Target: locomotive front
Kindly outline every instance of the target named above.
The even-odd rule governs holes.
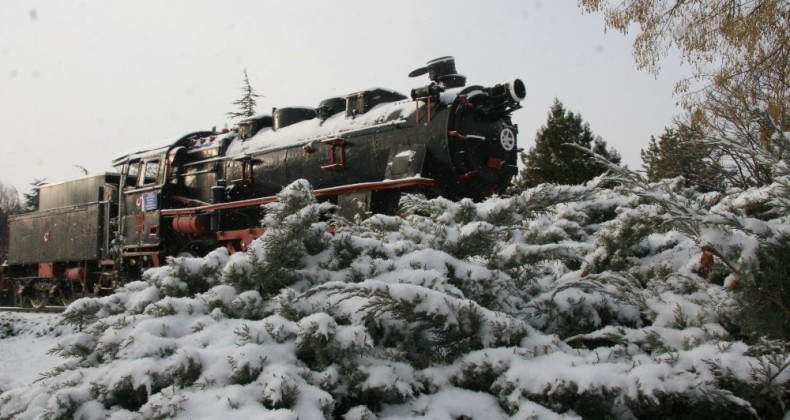
[[[465,77],[456,73],[453,57],[444,57],[430,61],[427,65],[412,72],[409,76],[414,77],[428,73],[431,81],[429,85],[411,90],[413,101],[426,104],[426,109],[436,109],[436,116],[441,118],[441,123],[425,125],[433,127],[431,137],[440,140],[440,144],[432,147],[437,164],[426,166],[424,175],[442,180],[440,193],[447,198],[458,199],[466,197],[479,200],[491,195],[504,193],[518,171],[517,164],[519,149],[517,145],[517,127],[510,118],[511,113],[521,107],[519,103],[526,95],[525,85],[519,78],[511,82],[488,87],[475,85],[467,87]],[[444,104],[446,107],[432,107],[432,103]],[[428,119],[436,117],[427,115]]]

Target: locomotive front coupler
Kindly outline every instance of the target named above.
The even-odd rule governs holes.
[[[508,103],[500,103],[488,108],[482,110],[483,114],[487,117],[489,121],[495,121],[500,119],[508,115],[517,110],[522,108],[521,104],[515,103],[516,104]]]

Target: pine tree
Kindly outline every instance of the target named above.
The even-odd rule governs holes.
[[[302,275],[297,271],[303,266],[305,258],[323,251],[328,245],[326,236],[326,224],[319,221],[321,214],[331,211],[332,205],[328,203],[316,203],[311,186],[305,180],[298,180],[286,187],[278,196],[278,201],[265,206],[266,216],[262,221],[267,233],[261,239],[250,245],[247,259],[230,265],[238,275],[227,282],[238,290],[256,290],[263,296],[268,298],[278,293],[281,289],[299,281]]]
[[[232,111],[225,114],[231,118],[245,118],[254,116],[256,114],[255,110],[256,102],[255,98],[262,96],[257,94],[251,85],[245,68],[243,71],[244,78],[243,87],[242,85],[243,96],[232,104],[238,107],[238,111]]]
[[[46,184],[46,179],[35,179],[28,185],[31,185],[31,189],[28,193],[23,193],[24,199],[24,212],[30,212],[37,211],[39,207],[39,193],[40,187]]]
[[[265,207],[267,234],[233,256],[221,247],[204,258],[169,258],[168,265],[148,270],[143,281],[130,282],[110,296],[81,299],[68,306],[56,331],[60,338],[52,351],[68,359],[30,386],[1,393],[0,418],[75,418],[79,412],[96,418],[127,417],[135,411],[142,418],[221,417],[230,412],[256,417],[382,419],[397,413],[425,418],[687,418],[689,413],[704,413],[704,418],[783,418],[788,402],[790,355],[787,344],[788,220],[790,173],[778,162],[782,179],[765,188],[704,194],[674,179],[652,183],[627,168],[612,168],[613,187],[542,185],[511,197],[495,197],[481,203],[406,195],[401,202],[402,216],[375,215],[357,224],[338,219],[335,234],[328,235],[320,206],[306,181],[296,181]],[[195,281],[211,288],[188,290]],[[13,319],[10,324],[16,331],[23,322]],[[0,315],[0,338],[7,321]],[[708,264],[703,258],[708,252],[716,258]]]
[[[526,156],[525,167],[516,183],[519,188],[529,188],[544,183],[554,183],[566,185],[574,185],[581,184],[605,172],[606,166],[594,158],[590,153],[573,146],[586,148],[616,164],[620,163],[620,155],[613,149],[607,148],[605,141],[593,134],[588,124],[584,123],[580,115],[566,110],[558,99],[550,109],[547,124],[538,131],[534,145]]]
[[[710,146],[699,140],[689,128],[682,126],[674,128],[665,128],[664,133],[659,136],[658,140],[652,136],[647,149],[641,150],[640,154],[643,161],[643,168],[649,181],[654,182],[665,179],[681,176],[685,177],[689,184],[699,186],[703,191],[720,190],[722,181],[709,158],[711,154]]]
[[[8,221],[9,216],[20,212],[22,208],[20,202],[18,192],[13,186],[5,184],[0,181],[0,261],[5,261],[6,253],[8,246],[9,234],[7,221]]]

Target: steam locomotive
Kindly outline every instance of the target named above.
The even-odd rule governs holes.
[[[441,57],[410,73],[410,78],[428,74],[431,83],[411,90],[411,98],[388,89],[371,89],[322,100],[317,108],[275,108],[270,115],[257,115],[243,120],[232,130],[192,132],[158,147],[121,156],[112,162],[117,171],[40,187],[38,211],[11,217],[8,260],[3,267],[5,284],[14,284],[16,305],[40,307],[50,302],[66,303],[88,294],[111,290],[120,282],[139,275],[143,268],[162,264],[166,256],[198,256],[223,245],[232,251],[241,250],[262,233],[262,205],[276,200],[276,192],[300,177],[310,182],[318,199],[336,203],[344,217],[370,212],[395,213],[400,195],[408,192],[457,199],[466,197],[477,200],[505,191],[517,170],[517,128],[509,118],[527,93],[521,80],[490,86],[466,85],[466,78],[457,73],[453,57]]]

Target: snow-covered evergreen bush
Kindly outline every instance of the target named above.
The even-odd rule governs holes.
[[[76,301],[62,317],[77,328],[61,338],[56,350],[66,360],[38,383],[0,393],[0,418],[165,418],[384,419],[533,418],[782,417],[788,398],[790,351],[784,336],[787,317],[766,318],[753,310],[785,302],[787,236],[790,222],[776,197],[783,186],[727,194],[700,194],[678,180],[649,183],[626,171],[580,186],[542,185],[508,198],[493,198],[481,203],[405,196],[400,217],[377,215],[360,222],[336,220],[336,233],[326,234],[329,205],[317,203],[305,181],[292,184],[266,210],[266,235],[252,243],[247,252],[230,255],[221,249],[199,259],[173,259],[110,296]]]

